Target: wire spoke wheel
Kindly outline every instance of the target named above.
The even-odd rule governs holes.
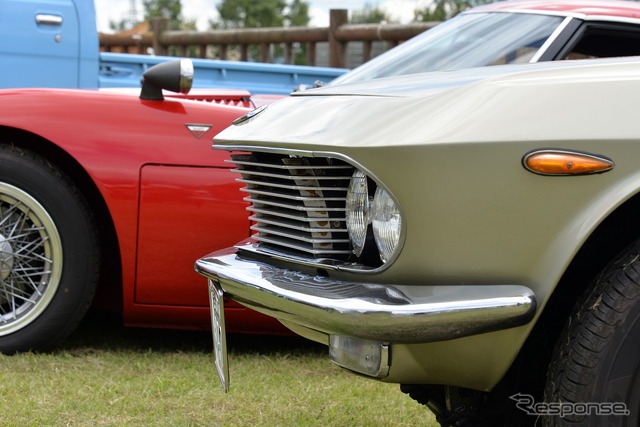
[[[55,347],[76,328],[92,303],[99,279],[101,257],[99,231],[90,205],[72,177],[55,164],[40,154],[11,144],[4,144],[0,143],[0,353],[7,354],[28,351],[42,351]]]
[[[62,248],[61,241],[57,228],[47,212],[34,198],[17,187],[4,183],[0,183],[0,336],[13,333],[23,328],[39,317],[49,304],[56,293],[60,280],[62,268]]]

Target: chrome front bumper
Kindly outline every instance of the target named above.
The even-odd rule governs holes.
[[[195,270],[216,284],[226,296],[250,308],[286,322],[291,322],[331,336],[341,336],[392,343],[423,343],[448,340],[481,333],[505,329],[526,324],[533,318],[536,308],[536,298],[529,288],[518,285],[415,286],[339,281],[320,276],[311,276],[296,271],[283,269],[243,257],[233,247],[209,255],[195,262]]]

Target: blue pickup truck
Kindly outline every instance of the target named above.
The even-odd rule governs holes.
[[[0,5],[0,83],[0,88],[35,87],[95,89],[121,87],[140,87],[141,75],[152,65],[171,59],[167,57],[99,52],[99,37],[97,32],[95,6],[92,0],[1,0]],[[212,87],[245,89],[254,94],[288,94],[301,85],[311,85],[317,80],[328,82],[347,71],[334,68],[239,62],[202,59],[194,59],[195,76],[193,86],[197,88]]]

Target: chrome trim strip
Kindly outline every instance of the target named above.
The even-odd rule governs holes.
[[[248,193],[252,196],[258,196],[257,198],[251,197],[251,201],[255,201],[259,203],[263,199],[259,198],[259,196],[286,199],[300,201],[344,201],[346,197],[329,197],[317,196],[315,197],[311,196],[291,195],[283,193],[269,191],[265,191],[264,189],[251,188],[245,187],[247,188],[241,188],[240,191]],[[267,185],[262,185],[265,187]]]
[[[346,217],[333,218],[321,217],[314,217],[292,215],[300,212],[296,212],[298,211],[290,212],[293,214],[286,214],[283,212],[278,212],[277,215],[274,215],[272,210],[268,209],[263,209],[259,207],[253,206],[249,206],[245,210],[258,214],[272,216],[289,219],[294,221],[303,222],[315,223],[327,221],[337,221],[342,222],[346,221]],[[261,222],[264,219],[260,216],[259,219]],[[256,217],[256,222],[258,219],[258,217]]]
[[[325,270],[348,271],[362,274],[373,273],[377,271],[377,269],[359,264],[351,263],[344,261],[339,261],[332,258],[315,258],[312,260],[289,253],[284,253],[280,251],[273,250],[268,247],[258,246],[254,236],[234,245],[234,248],[245,254],[253,254],[257,256],[267,256],[274,260],[284,261],[291,264],[315,268],[319,267]]]
[[[574,18],[570,17],[566,17],[563,21],[545,42],[532,57],[528,63],[533,63],[538,62],[541,57],[556,40]]]
[[[302,157],[332,157],[340,159],[347,159],[347,157],[334,152],[317,152],[306,150],[290,149],[279,147],[271,147],[248,145],[235,145],[231,144],[227,145],[216,144],[214,139],[213,149],[227,151],[250,152],[260,152],[274,154],[278,154]]]
[[[338,192],[343,191],[346,193],[348,187],[331,187],[313,186],[291,185],[279,184],[271,182],[270,181],[269,186],[272,187],[293,190],[319,191],[333,191]],[[255,185],[265,185],[264,181],[256,181],[249,179],[238,178],[234,180],[239,183]]]
[[[264,314],[325,333],[396,343],[421,343],[446,340],[524,325],[532,319],[536,310],[536,298],[528,287],[516,285],[406,286],[341,281],[319,276],[311,276],[295,271],[277,268],[271,265],[243,258],[230,247],[196,261],[195,270],[221,286],[227,297]]]
[[[351,176],[328,176],[320,175],[322,176],[308,175],[288,175],[254,171],[249,169],[232,169],[231,172],[240,173],[243,177],[248,176],[256,176],[272,178],[286,180],[294,181],[303,180],[321,180],[328,181],[336,180],[341,181],[339,180],[349,181],[351,178]],[[314,168],[310,166],[305,168],[307,170]]]
[[[308,238],[305,236],[291,233],[287,233],[271,227],[265,226],[255,225],[249,228],[253,231],[259,231],[269,236],[277,237],[281,237],[292,240],[310,244],[317,244],[340,243],[348,244],[351,241],[347,238],[340,239],[332,238]],[[320,234],[329,235],[333,234],[333,230],[329,229],[320,229],[314,234]],[[345,231],[339,231],[335,234],[345,234]],[[259,239],[261,235],[255,235],[256,239]],[[344,253],[350,253],[348,250]]]
[[[263,168],[271,168],[279,170],[307,170],[311,169],[318,170],[351,170],[353,167],[346,165],[341,165],[337,166],[329,165],[279,165],[271,163],[255,162],[251,162],[239,160],[225,160],[225,162],[232,163],[237,165],[248,166],[253,166]]]
[[[347,234],[348,230],[345,228],[336,228],[314,227],[307,225],[312,223],[317,224],[320,222],[327,222],[326,219],[316,218],[315,219],[305,218],[305,221],[287,221],[281,216],[272,218],[259,217],[255,215],[251,215],[249,220],[255,222],[260,222],[260,227],[263,225],[271,225],[282,228],[286,228],[302,232],[312,233],[316,232],[321,233],[326,233],[326,232]],[[299,224],[302,222],[305,222],[309,224]],[[332,217],[331,222],[336,221]],[[341,222],[345,222],[344,218]]]
[[[263,236],[253,236],[253,239],[260,242],[269,243],[286,247],[291,250],[295,250],[315,255],[323,255],[327,256],[331,254],[338,255],[347,255],[351,253],[349,250],[324,249],[316,247],[308,246],[297,245],[290,241],[262,235]]]
[[[267,206],[283,208],[297,211],[312,212],[320,212],[318,213],[327,212],[345,212],[345,208],[330,208],[322,206],[315,207],[303,206],[292,204],[288,204],[283,202],[279,203],[275,201],[268,200],[262,199],[256,199],[249,197],[244,197],[243,201],[249,202],[262,206],[257,206],[263,208]],[[327,220],[330,220],[331,218],[325,216],[321,216]],[[324,199],[315,199],[321,201]]]

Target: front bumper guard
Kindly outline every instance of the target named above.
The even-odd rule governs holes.
[[[209,255],[195,262],[195,270],[217,284],[226,296],[250,308],[283,321],[294,323],[323,333],[391,343],[422,343],[447,340],[524,325],[532,319],[536,310],[536,297],[529,288],[519,285],[468,285],[444,286],[422,285],[392,285],[334,280],[321,276],[312,276],[296,271],[284,269],[243,257],[233,247]]]

